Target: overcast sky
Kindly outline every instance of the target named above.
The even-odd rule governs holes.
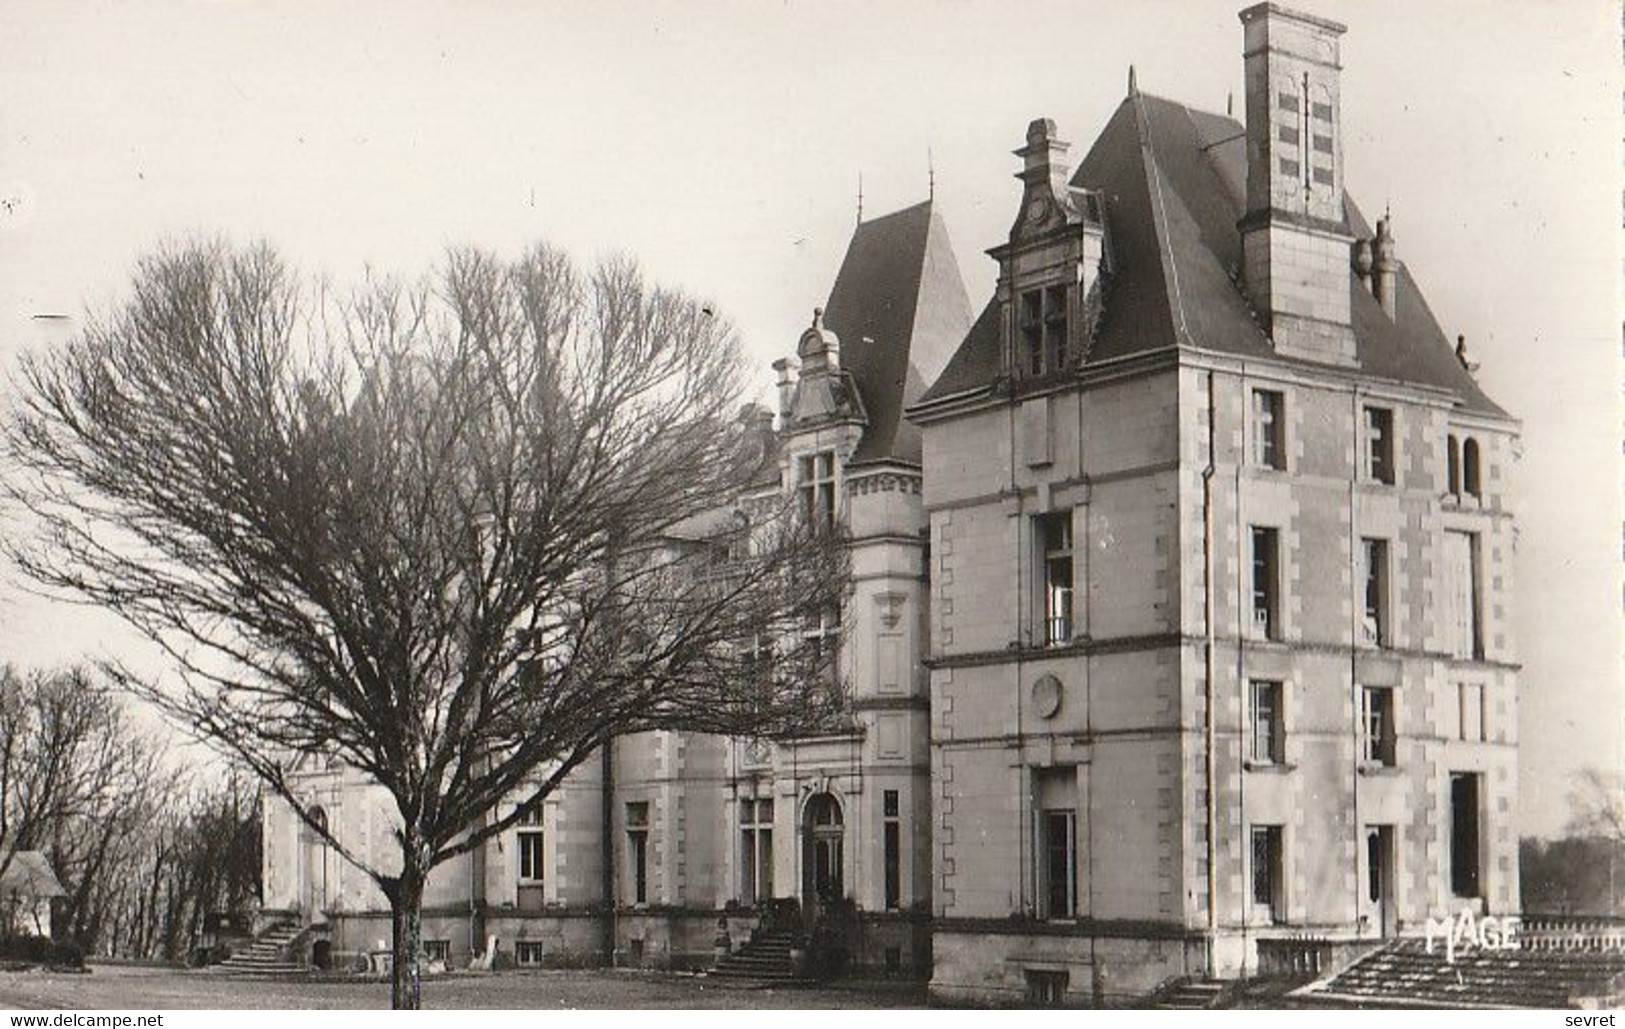
[[[416,273],[454,242],[510,252],[543,237],[584,257],[622,250],[730,312],[762,367],[787,351],[827,292],[853,223],[859,172],[869,217],[925,199],[930,152],[939,200],[975,305],[990,292],[995,268],[982,251],[1004,239],[1018,197],[1013,150],[1032,117],[1053,117],[1079,159],[1121,99],[1131,62],[1143,91],[1223,113],[1230,93],[1242,112],[1240,2],[894,2],[764,3],[92,2],[0,0],[0,362],[51,334],[35,313],[77,314],[114,302],[136,256],[159,239],[196,232],[269,239],[306,267],[350,279],[365,264]],[[1488,391],[1524,422],[1517,605],[1522,656],[1523,826],[1551,833],[1565,820],[1567,777],[1579,764],[1619,765],[1622,717],[1620,539],[1620,9],[1604,0],[1301,3],[1301,7],[1346,23],[1342,101],[1349,187],[1368,213],[1391,203],[1398,247],[1448,334],[1465,333]],[[32,600],[0,583],[0,659],[49,663],[127,645],[102,616]]]

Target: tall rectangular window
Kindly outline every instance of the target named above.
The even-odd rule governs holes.
[[[1018,325],[1020,337],[1020,359],[1026,375],[1034,377],[1063,370],[1068,360],[1068,292],[1065,286],[1058,285],[1024,291],[1019,298]]]
[[[1251,833],[1251,861],[1252,901],[1261,921],[1282,922],[1285,915],[1283,842],[1281,826],[1253,826]]]
[[[1362,690],[1364,757],[1366,762],[1383,766],[1393,766],[1396,762],[1397,727],[1395,722],[1394,693],[1392,687],[1366,687]]]
[[[800,457],[798,482],[802,514],[808,523],[819,529],[828,529],[834,525],[836,512],[835,474],[835,459],[832,450]]]
[[[1450,647],[1453,656],[1460,659],[1483,659],[1481,576],[1478,537],[1474,533],[1447,531],[1445,535],[1445,557],[1446,591],[1451,619],[1449,627]]]
[[[1253,445],[1252,462],[1255,466],[1279,470],[1285,468],[1284,411],[1284,395],[1278,390],[1254,389],[1252,394],[1254,423],[1252,441]]]
[[[1041,556],[1042,609],[1043,615],[1043,641],[1046,646],[1068,643],[1072,638],[1073,580],[1073,555],[1072,512],[1068,510],[1039,516],[1034,520]]]
[[[1256,762],[1274,764],[1285,763],[1284,728],[1282,705],[1282,683],[1278,681],[1254,680],[1250,683],[1252,730],[1251,757]]]
[[[1020,329],[1022,341],[1022,354],[1027,375],[1038,376],[1044,373],[1043,303],[1041,290],[1031,290],[1023,293],[1020,300]]]
[[[1279,531],[1272,527],[1253,527],[1251,531],[1252,601],[1252,613],[1255,632],[1270,640],[1281,638],[1279,610]]]
[[[1388,541],[1368,538],[1362,541],[1364,573],[1364,601],[1363,634],[1365,643],[1380,647],[1389,645],[1389,606],[1387,600],[1389,575]]]
[[[1450,779],[1450,799],[1451,817],[1450,852],[1452,893],[1458,897],[1478,897],[1482,894],[1480,838],[1481,775],[1477,773],[1452,773]]]
[[[1368,406],[1364,409],[1365,417],[1365,471],[1368,479],[1391,485],[1395,482],[1393,423],[1393,410],[1385,408]]]
[[[1478,683],[1458,683],[1458,737],[1465,741],[1481,741],[1486,740],[1484,700],[1484,686]]]
[[[1052,286],[1044,290],[1044,330],[1046,354],[1051,372],[1065,370],[1068,357],[1068,330],[1067,289],[1062,286]]]
[[[773,835],[774,801],[770,798],[740,800],[741,844],[741,898],[747,904],[770,899],[773,895]]]
[[[1041,812],[1040,828],[1043,881],[1043,917],[1055,919],[1073,918],[1077,909],[1075,892],[1076,868],[1075,813],[1072,809],[1046,809]]]
[[[644,904],[648,902],[648,860],[649,806],[647,802],[629,802],[626,806],[626,818],[628,853],[628,878],[634,904]]]
[[[897,910],[901,904],[901,835],[899,790],[884,790],[883,796],[884,901],[886,910]]]
[[[521,882],[528,885],[540,883],[544,878],[544,855],[543,816],[539,809],[527,809],[518,822],[517,845],[519,860],[519,877]]]

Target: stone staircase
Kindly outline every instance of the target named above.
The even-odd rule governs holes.
[[[210,967],[212,971],[229,974],[276,976],[300,975],[310,971],[304,965],[288,961],[284,956],[288,949],[306,929],[301,924],[284,922],[271,927],[246,946],[235,949],[225,961]]]
[[[1188,1010],[1207,1010],[1223,1006],[1228,996],[1229,986],[1225,983],[1212,980],[1191,978],[1179,980],[1162,989],[1153,999],[1152,1007],[1159,1009]]]
[[[1431,954],[1422,939],[1404,939],[1380,948],[1340,970],[1294,992],[1293,997],[1304,1001],[1337,1004],[1428,1006],[1459,1008],[1565,1008],[1583,1005],[1593,998],[1616,1003],[1625,980],[1625,952],[1609,949],[1584,949],[1581,939],[1571,947],[1526,947],[1514,950],[1457,952],[1453,963],[1445,955],[1443,945],[1436,942]]]
[[[712,978],[760,983],[795,983],[805,981],[805,977],[797,974],[791,961],[790,950],[798,938],[796,933],[786,930],[758,930],[753,931],[750,941],[718,962],[707,974]]]

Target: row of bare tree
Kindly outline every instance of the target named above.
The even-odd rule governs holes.
[[[136,958],[180,958],[214,913],[250,910],[258,898],[260,875],[259,792],[252,782],[233,776],[193,776],[179,772],[171,754],[83,669],[25,672],[0,667],[0,879],[24,851],[42,852],[66,893],[53,907],[54,934],[96,954]]]

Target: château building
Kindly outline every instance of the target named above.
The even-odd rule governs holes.
[[[852,541],[854,595],[828,633],[851,697],[852,727],[836,735],[774,744],[668,732],[622,738],[551,797],[539,817],[434,872],[424,928],[432,952],[463,963],[491,937],[517,962],[709,965],[719,916],[739,943],[760,900],[795,898],[808,922],[838,926],[855,966],[926,977],[943,1000],[1122,1003],[1178,976],[1233,976],[1313,949],[1318,959],[1421,931],[1429,916],[1517,911],[1515,655],[1511,629],[1513,523],[1506,492],[1519,426],[1478,387],[1463,342],[1452,344],[1400,258],[1393,219],[1370,220],[1345,189],[1338,24],[1266,3],[1242,11],[1246,123],[1141,93],[1134,86],[1074,169],[1055,125],[1041,118],[1026,128],[1010,234],[990,250],[998,285],[974,318],[941,216],[931,202],[859,223],[826,301],[778,370],[777,415],[753,410],[765,457],[750,502],[795,494],[809,517],[841,522]],[[389,935],[383,898],[272,802],[265,818],[265,906],[318,924],[336,953],[362,952]],[[352,773],[309,758],[301,786],[364,855],[390,844],[383,800]]]

